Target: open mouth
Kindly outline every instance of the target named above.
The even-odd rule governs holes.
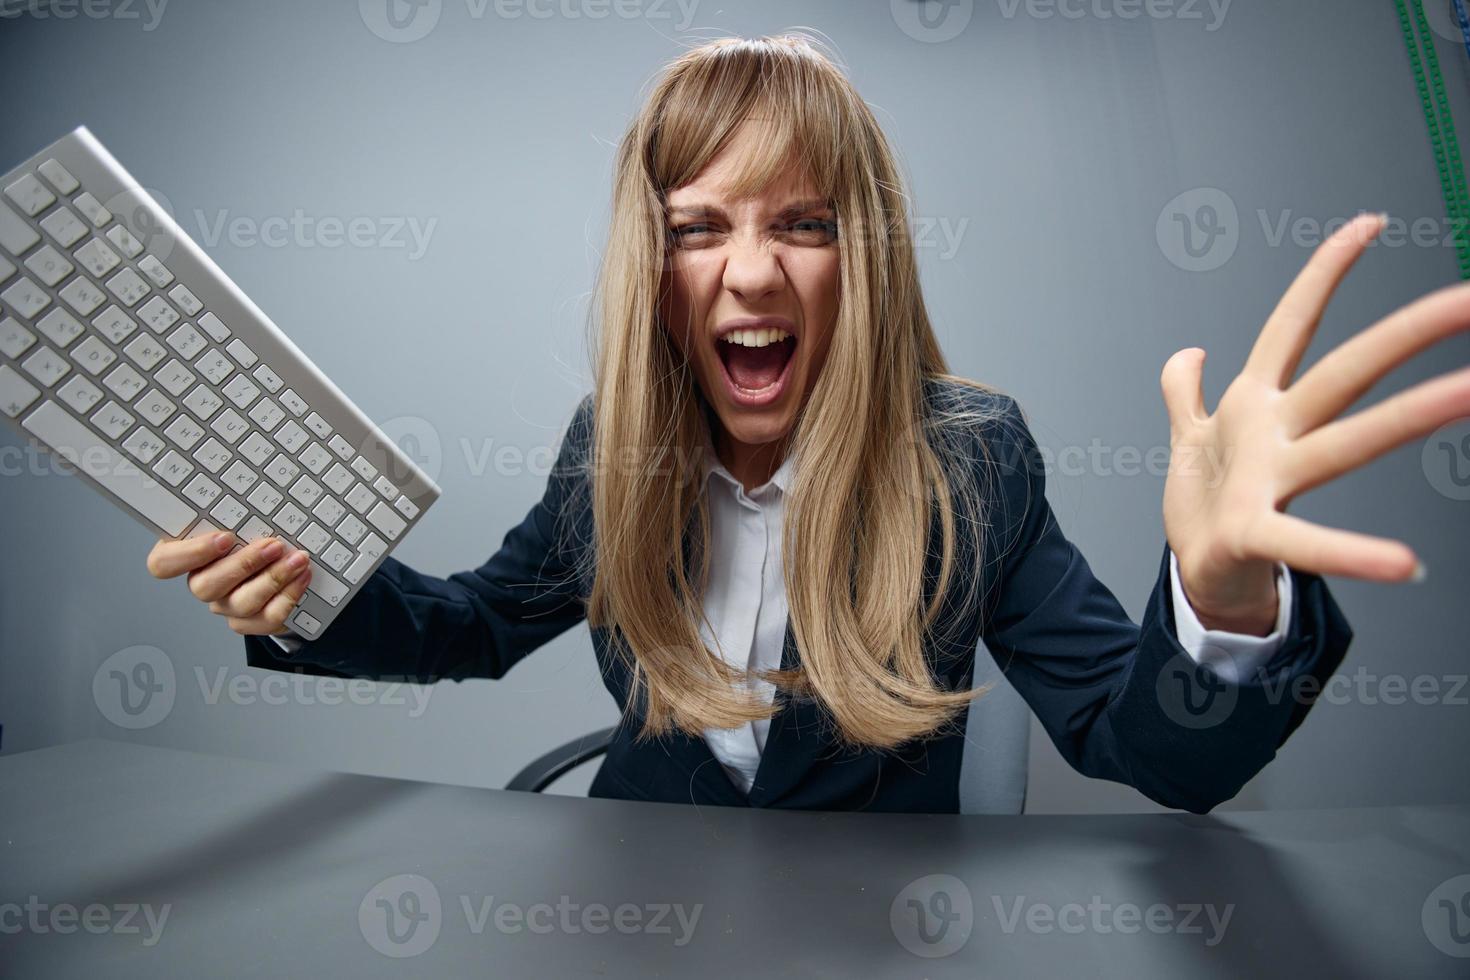
[[[716,340],[716,347],[726,375],[731,384],[745,393],[753,394],[765,392],[782,381],[793,358],[797,343],[794,336],[789,335],[761,346],[752,346],[723,339]]]

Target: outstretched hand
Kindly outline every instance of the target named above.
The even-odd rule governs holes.
[[[1337,416],[1402,361],[1470,325],[1470,283],[1439,289],[1396,311],[1332,350],[1293,383],[1292,378],[1336,287],[1383,225],[1383,215],[1365,214],[1353,220],[1321,244],[1280,301],[1260,333],[1244,367],[1223,394],[1213,415],[1205,411],[1200,380],[1206,352],[1196,347],[1178,351],[1165,363],[1160,381],[1170,420],[1171,459],[1163,503],[1166,538],[1178,560],[1181,584],[1204,627],[1264,635],[1276,617],[1275,562],[1304,572],[1389,582],[1409,580],[1422,572],[1414,552],[1403,542],[1314,524],[1283,512],[1292,499],[1454,419],[1470,416],[1470,369],[1458,370],[1419,384],[1343,419]]]

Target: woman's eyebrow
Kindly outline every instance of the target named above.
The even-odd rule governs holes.
[[[830,202],[820,199],[807,199],[789,204],[779,212],[778,218],[785,219],[796,217],[809,212],[832,209]],[[675,206],[667,208],[668,215],[708,216],[726,218],[725,212],[715,204],[697,203],[698,204]]]

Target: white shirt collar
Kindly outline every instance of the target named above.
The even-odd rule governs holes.
[[[706,482],[711,474],[716,474],[736,488],[743,488],[743,484],[722,464],[714,447],[706,412],[701,409],[702,462],[702,475]],[[756,493],[773,483],[783,495],[788,491],[794,472],[794,453],[788,453],[785,459],[766,484],[756,488]]]

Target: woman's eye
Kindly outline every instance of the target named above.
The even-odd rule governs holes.
[[[675,241],[680,243],[692,236],[701,234],[709,231],[709,225],[704,223],[697,223],[671,228],[670,235]]]
[[[837,235],[837,227],[835,222],[822,219],[804,219],[791,225],[792,230],[808,238],[817,237],[824,241],[833,240]]]

